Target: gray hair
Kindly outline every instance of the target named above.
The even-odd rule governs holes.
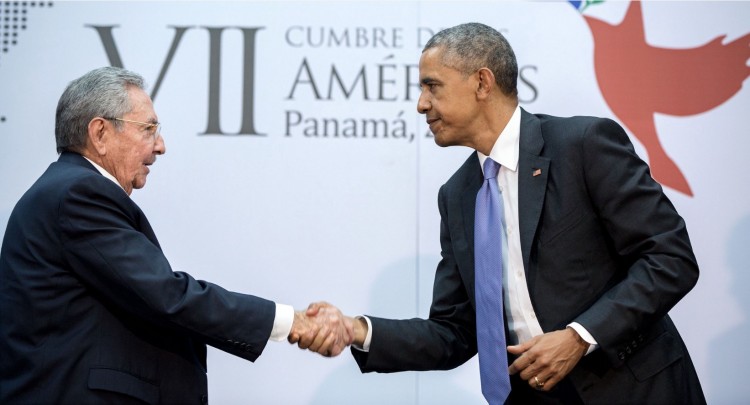
[[[59,100],[56,112],[55,132],[57,152],[70,151],[79,151],[86,145],[89,121],[97,117],[110,118],[121,117],[131,111],[128,89],[134,87],[144,90],[145,86],[143,78],[137,74],[121,68],[113,67],[103,67],[91,71],[70,83],[65,90]],[[119,131],[122,125],[120,121],[114,121],[115,128]]]
[[[467,23],[442,30],[433,36],[424,47],[423,52],[431,48],[442,48],[441,63],[445,66],[455,69],[467,76],[474,73],[483,67],[490,69],[494,75],[496,83],[505,95],[517,98],[517,87],[518,67],[515,55],[510,45],[504,36],[492,27],[479,23]]]

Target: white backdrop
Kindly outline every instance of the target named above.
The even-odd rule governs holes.
[[[594,38],[581,13],[567,2],[317,2],[0,2],[0,71],[0,223],[3,231],[13,204],[55,158],[54,113],[57,101],[67,82],[96,67],[120,63],[159,87],[154,99],[168,150],[153,168],[146,187],[132,195],[148,216],[173,267],[232,289],[304,308],[309,302],[326,299],[352,315],[362,313],[399,318],[428,315],[435,264],[439,259],[437,189],[471,152],[464,148],[440,149],[429,136],[423,117],[416,114],[417,64],[422,46],[438,29],[470,21],[484,22],[504,32],[515,49],[521,66],[520,96],[525,110],[560,115],[596,115],[616,118],[598,88],[594,63]],[[742,378],[748,359],[750,297],[744,292],[749,285],[750,199],[746,161],[750,91],[746,85],[716,108],[689,117],[655,116],[661,142],[689,180],[693,197],[668,188],[667,193],[685,218],[702,272],[698,285],[672,312],[698,369],[709,403],[730,404],[750,401],[750,386]],[[329,360],[283,343],[270,343],[255,365],[213,349],[209,352],[210,401],[219,404],[386,404],[482,404],[476,359],[453,371],[362,376],[348,353]],[[642,5],[647,42],[654,47],[690,49],[726,33],[728,42],[750,32],[750,2],[650,2]],[[607,2],[588,7],[583,14],[615,24],[622,20],[627,2]],[[649,158],[641,143],[632,137],[641,157]]]

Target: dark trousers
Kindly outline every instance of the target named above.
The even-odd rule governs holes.
[[[511,375],[511,385],[512,389],[506,405],[528,405],[532,404],[555,405],[582,405],[583,403],[573,385],[567,378],[558,383],[553,389],[548,392],[540,391],[533,388],[529,385],[527,381],[522,380],[518,375]]]

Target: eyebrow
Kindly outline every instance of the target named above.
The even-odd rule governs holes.
[[[420,80],[420,84],[425,84],[425,85],[431,82],[437,81],[436,80],[430,77],[426,77]]]

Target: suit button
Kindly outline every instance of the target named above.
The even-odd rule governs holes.
[[[202,394],[204,395],[201,395],[201,404],[205,404],[204,405],[208,404],[208,396],[206,394]]]
[[[629,347],[628,346],[625,350],[627,354],[631,354],[632,353],[632,349]]]
[[[619,351],[618,356],[619,359],[624,361],[626,357],[624,353]]]

